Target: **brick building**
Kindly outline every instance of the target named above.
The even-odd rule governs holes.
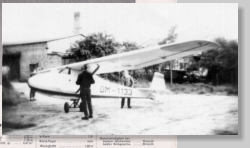
[[[84,35],[75,35],[73,36],[72,36],[61,38],[46,40],[35,41],[29,42],[7,43],[3,43],[3,66],[8,66],[10,70],[8,77],[12,80],[26,81],[30,77],[31,71],[32,73],[35,68],[46,69],[51,68],[59,66],[66,64],[62,55],[69,49],[71,44],[78,40],[84,39]]]

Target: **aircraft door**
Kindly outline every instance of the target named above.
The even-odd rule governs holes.
[[[75,75],[72,75],[71,70],[70,68],[68,68],[61,70],[59,73],[60,89],[65,92],[70,92],[74,93],[78,88],[78,87],[75,82],[76,80]]]

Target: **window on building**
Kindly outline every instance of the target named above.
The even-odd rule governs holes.
[[[36,72],[38,67],[38,63],[34,64],[30,64],[30,73],[35,72]]]
[[[184,70],[184,63],[180,63],[180,70]]]

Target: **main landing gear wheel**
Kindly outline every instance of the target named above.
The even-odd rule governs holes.
[[[70,103],[66,102],[65,101],[64,108],[65,113],[68,113],[69,111],[69,104]]]

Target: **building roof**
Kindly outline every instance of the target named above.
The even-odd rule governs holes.
[[[42,43],[53,41],[64,39],[73,37],[77,36],[81,36],[85,37],[84,35],[80,34],[76,35],[69,36],[57,38],[44,39],[34,40],[30,41],[32,40],[26,41],[11,42],[9,42],[3,43],[3,46],[9,46],[18,45],[27,44]]]

